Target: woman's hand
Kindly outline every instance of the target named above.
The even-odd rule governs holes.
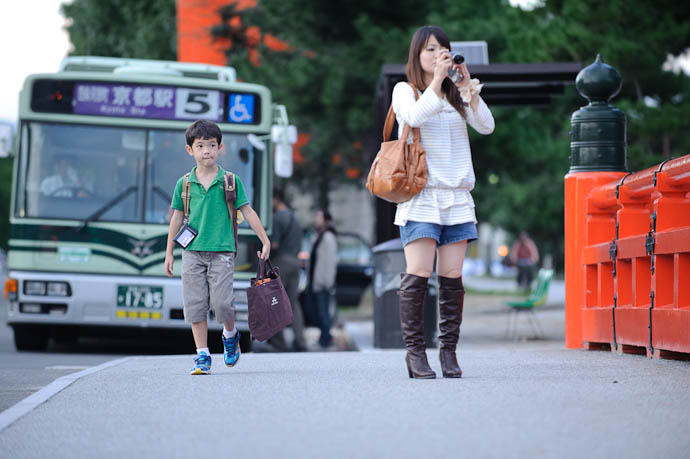
[[[430,85],[429,86],[440,98],[444,97],[441,89],[443,81],[448,77],[448,71],[452,64],[450,53],[447,49],[443,48],[437,51],[434,61],[434,75]]]
[[[435,59],[434,72],[434,81],[438,81],[442,83],[445,78],[448,77],[448,70],[451,68],[452,64],[450,51],[444,48],[438,51]]]

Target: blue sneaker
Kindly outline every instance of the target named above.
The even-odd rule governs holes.
[[[231,367],[236,365],[240,357],[240,349],[239,342],[240,334],[239,330],[235,333],[235,337],[228,338],[226,339],[222,334],[222,338],[224,349],[224,359],[226,366]]]
[[[211,371],[212,360],[210,355],[206,354],[205,352],[201,352],[194,358],[195,364],[190,373],[192,375],[205,375],[210,373]]]

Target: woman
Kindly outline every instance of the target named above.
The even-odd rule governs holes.
[[[440,361],[444,377],[459,378],[462,374],[455,352],[462,318],[464,291],[462,280],[462,266],[468,243],[477,239],[474,203],[470,194],[475,182],[467,130],[467,123],[481,134],[490,134],[494,128],[494,121],[490,111],[479,95],[481,87],[476,79],[471,80],[466,64],[452,64],[449,41],[443,30],[434,26],[424,26],[414,33],[410,47],[406,71],[408,83],[400,82],[394,87],[392,102],[399,126],[399,136],[406,124],[420,129],[421,145],[425,149],[428,169],[428,179],[425,188],[410,200],[398,205],[394,223],[399,226],[406,262],[406,270],[403,274],[399,293],[402,334],[407,348],[406,362],[410,378],[435,378],[435,374],[428,364],[423,331],[423,304],[435,257],[439,282],[440,340]],[[462,73],[463,77],[455,85],[448,76],[450,67]],[[415,99],[414,90],[418,90],[419,100]]]

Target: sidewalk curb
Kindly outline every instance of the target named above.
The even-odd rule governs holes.
[[[109,361],[94,367],[78,372],[62,376],[43,388],[0,413],[0,432],[19,419],[82,377],[95,373],[104,369],[118,365],[133,358],[134,357],[127,357]]]

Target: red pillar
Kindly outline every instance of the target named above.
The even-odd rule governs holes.
[[[227,57],[224,53],[228,46],[228,42],[224,40],[214,40],[210,31],[212,27],[222,24],[219,9],[229,4],[231,0],[177,0],[177,47],[178,61],[203,63],[227,66]],[[256,0],[237,0],[236,5],[239,10],[256,6]]]

